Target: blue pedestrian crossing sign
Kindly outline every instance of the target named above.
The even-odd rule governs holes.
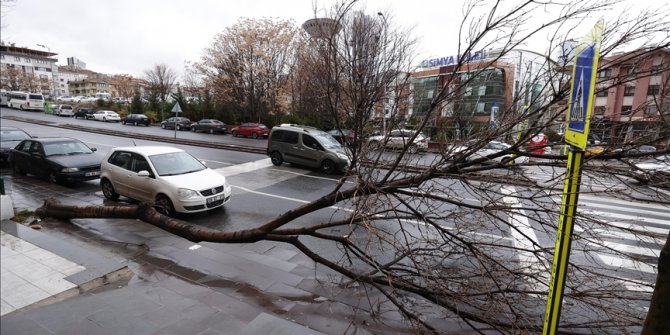
[[[577,47],[573,64],[572,81],[568,114],[566,120],[567,124],[565,138],[567,143],[584,150],[587,145],[591,113],[593,106],[593,95],[595,88],[596,75],[600,50],[600,45],[604,23],[601,19],[594,27],[592,31],[588,34],[583,42]]]

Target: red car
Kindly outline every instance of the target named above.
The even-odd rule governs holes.
[[[237,136],[252,137],[252,138],[265,137],[267,138],[269,134],[269,130],[267,126],[263,124],[255,123],[244,123],[240,125],[235,127],[231,131],[232,136],[237,137]]]

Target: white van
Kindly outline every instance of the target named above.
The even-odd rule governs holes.
[[[30,93],[24,92],[15,91],[9,92],[8,99],[8,107],[23,110],[31,110],[44,111],[44,103],[45,101],[43,95],[40,93]]]

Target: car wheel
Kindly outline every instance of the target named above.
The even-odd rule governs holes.
[[[197,133],[197,131],[195,127],[192,127],[191,130],[193,133]]]
[[[161,124],[161,128],[163,129],[167,129],[166,128],[165,124]]]
[[[104,122],[108,122],[107,121],[106,117],[103,117],[102,121]]]
[[[409,147],[407,151],[411,154],[416,154],[418,151],[418,147],[416,145],[413,145],[409,146]]]
[[[210,134],[214,134],[214,129],[212,128],[210,128],[209,131]]]
[[[271,160],[271,161],[275,166],[279,166],[282,165],[283,161],[283,159],[281,153],[277,151],[273,151],[270,156]]]
[[[257,139],[258,138],[258,134],[256,133],[252,133],[252,137],[253,139]]]
[[[234,131],[231,133],[233,137],[237,137],[237,133],[238,132]]]
[[[19,105],[19,108],[22,112],[24,110],[24,106],[23,105]]]
[[[14,172],[20,175],[26,175],[26,171],[25,171],[21,168],[17,162],[13,162],[12,167]]]
[[[154,204],[154,208],[160,213],[167,216],[170,216],[174,214],[174,207],[171,201],[167,196],[163,195],[158,195]]]
[[[58,179],[54,171],[48,171],[46,175],[48,177],[46,178],[48,182],[58,184]]]
[[[114,201],[118,200],[119,196],[119,194],[115,192],[114,188],[112,184],[109,180],[105,179],[104,178],[101,182],[101,187],[103,194],[106,199]]]
[[[125,121],[121,121],[122,126],[123,125],[126,125],[126,121],[124,120]]]
[[[176,125],[175,128],[176,130],[180,131],[181,130],[181,126],[180,125]]]
[[[135,126],[138,126],[138,123],[136,121],[132,124]]]
[[[334,173],[336,169],[335,164],[334,162],[328,159],[327,159],[323,161],[321,166],[324,173],[328,174],[332,174]]]

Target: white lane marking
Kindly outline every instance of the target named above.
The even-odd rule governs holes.
[[[250,172],[272,166],[271,160],[268,158],[264,158],[266,159],[262,159],[241,164],[237,164],[232,166],[214,169],[216,171],[225,176],[229,176],[247,172]]]
[[[539,289],[543,290],[547,287],[546,283],[549,283],[550,277],[547,269],[551,268],[542,259],[537,257],[535,252],[538,252],[539,242],[537,236],[528,219],[524,210],[520,209],[521,205],[517,198],[512,196],[516,191],[515,187],[506,185],[501,188],[501,193],[504,195],[502,201],[516,208],[508,211],[509,223],[511,226],[512,241],[517,249],[518,256],[520,260],[520,268],[529,273],[533,274],[537,274],[539,278],[535,280],[533,284]]]
[[[269,197],[285,200],[296,202],[304,204],[310,203],[313,201],[310,201],[294,198],[282,196],[277,195],[263,192],[256,191],[240,186],[230,185],[233,187],[237,188],[246,192]],[[353,210],[347,208],[335,206],[330,206],[326,208],[330,208],[332,209],[353,212]]]

